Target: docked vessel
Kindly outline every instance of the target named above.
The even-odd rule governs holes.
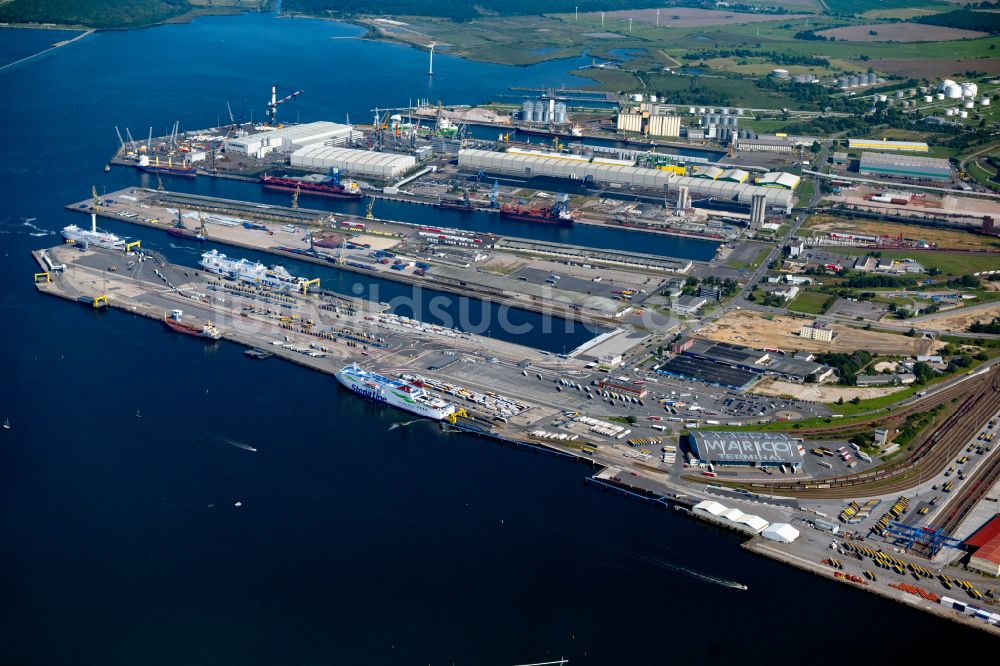
[[[170,158],[166,163],[161,162],[156,158],[151,162],[147,155],[141,155],[137,167],[140,171],[179,176],[193,177],[197,175],[197,168],[185,162],[174,164]]]
[[[447,198],[440,198],[433,206],[439,209],[447,209],[465,211],[471,211],[475,209],[470,198],[468,190],[464,190],[463,194],[463,198],[459,199]]]
[[[518,205],[502,205],[499,212],[501,217],[514,220],[534,222],[564,226],[572,226],[573,218],[568,208],[568,198],[565,194],[561,194],[551,207],[535,209],[523,209]]]
[[[182,322],[182,310],[173,310],[169,316],[165,316],[163,321],[168,328],[179,333],[216,340],[220,339],[222,335],[220,331],[210,322],[201,327]]]
[[[301,291],[311,281],[304,278],[292,276],[285,268],[279,265],[268,267],[258,262],[252,262],[246,259],[231,259],[215,250],[211,250],[202,254],[199,264],[205,271],[237,281],[250,283],[281,291]]]
[[[90,230],[74,225],[68,225],[62,229],[62,235],[67,242],[80,243],[85,243],[92,246],[110,249],[116,249],[124,247],[125,240],[110,232],[101,231],[97,229],[96,220],[96,213],[91,214],[92,222]]]
[[[178,227],[171,227],[167,230],[167,234],[174,237],[202,241],[206,240],[206,237],[199,232],[183,227]]]
[[[358,394],[376,401],[385,403],[420,416],[440,421],[453,414],[456,410],[455,405],[429,394],[422,388],[407,382],[386,377],[363,369],[353,363],[345,367],[335,376],[342,385]]]
[[[305,194],[313,194],[335,198],[353,199],[362,198],[363,194],[358,184],[353,181],[341,182],[339,171],[332,168],[326,177],[310,176],[300,178],[272,176],[265,174],[261,177],[261,183],[264,188],[268,189],[294,192],[298,191]]]

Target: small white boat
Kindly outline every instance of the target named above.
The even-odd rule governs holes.
[[[4,429],[8,429],[8,431],[11,427],[10,424],[9,419],[5,419],[3,426]]]

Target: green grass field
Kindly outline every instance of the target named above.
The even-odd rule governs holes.
[[[821,314],[825,309],[824,305],[829,300],[830,296],[822,293],[809,291],[802,291],[788,304],[787,309],[797,312],[808,314]]]

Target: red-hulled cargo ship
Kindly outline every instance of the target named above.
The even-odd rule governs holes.
[[[340,182],[339,177],[334,176],[321,180],[313,180],[306,178],[298,178],[271,176],[264,174],[261,178],[261,184],[267,189],[295,192],[345,199],[359,199],[364,196],[357,183],[349,182],[345,184]]]
[[[217,340],[221,338],[221,332],[210,322],[201,327],[183,323],[180,319],[179,311],[175,311],[171,316],[165,316],[163,320],[166,326],[173,331],[197,337],[207,338],[213,340]]]
[[[508,219],[564,226],[570,226],[574,223],[572,215],[568,209],[567,202],[569,198],[565,195],[561,195],[550,208],[530,209],[526,210],[517,205],[501,205],[500,210],[500,216]]]

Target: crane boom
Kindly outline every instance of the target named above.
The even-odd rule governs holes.
[[[277,91],[278,87],[273,85],[272,88],[270,101],[268,105],[268,116],[269,114],[271,124],[277,124],[276,117],[277,107],[282,104],[296,97],[304,92],[304,90],[290,91],[291,93],[280,99],[277,98]]]

